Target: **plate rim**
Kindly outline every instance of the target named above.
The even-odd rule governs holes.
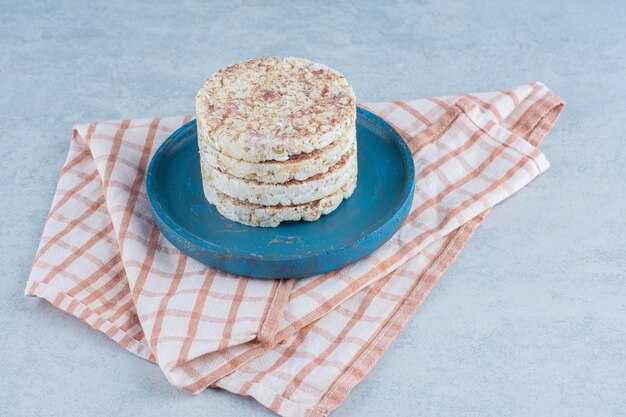
[[[180,137],[191,125],[197,123],[195,118],[186,123],[174,131],[159,147],[151,159],[146,174],[146,189],[152,213],[158,228],[160,223],[166,226],[177,235],[206,252],[210,252],[218,256],[241,259],[249,261],[259,261],[268,262],[305,261],[317,258],[321,255],[332,253],[340,253],[348,248],[357,246],[362,242],[371,238],[396,220],[397,215],[405,211],[407,215],[411,208],[404,210],[406,205],[412,203],[415,181],[415,167],[409,146],[396,129],[381,117],[362,107],[357,106],[357,112],[372,120],[392,137],[396,146],[400,149],[400,153],[408,180],[404,185],[401,196],[401,202],[395,212],[376,228],[353,239],[342,242],[331,251],[327,250],[318,250],[312,253],[260,255],[231,248],[226,248],[204,239],[195,234],[187,228],[181,226],[171,218],[157,197],[157,188],[155,171],[162,159],[162,155],[174,145]],[[160,230],[166,239],[170,241],[168,236]],[[389,236],[393,236],[401,224]],[[198,259],[186,252],[185,255]]]

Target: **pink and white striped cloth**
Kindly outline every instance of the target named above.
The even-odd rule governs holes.
[[[90,123],[76,126],[25,294],[42,298],[100,330],[130,352],[158,364],[171,384],[195,394],[210,386],[250,396],[282,416],[324,416],[336,408],[379,359],[494,205],[516,192],[549,167],[538,146],[563,109],[564,102],[540,82],[510,90],[417,100],[366,104],[362,105],[397,127],[411,148],[416,166],[416,189],[411,214],[396,235],[376,252],[357,263],[331,273],[300,280],[257,280],[230,275],[207,267],[183,255],[161,236],[150,215],[145,187],[145,170],[153,153],[174,130],[190,120],[190,116]]]

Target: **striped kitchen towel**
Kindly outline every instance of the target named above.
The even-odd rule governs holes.
[[[173,131],[190,120],[191,116],[101,122],[76,125],[25,294],[43,298],[101,331],[134,354],[158,364],[171,384],[195,394],[211,386],[250,396],[282,416],[324,416],[337,407],[380,358],[494,205],[516,192],[549,167],[538,146],[563,109],[563,101],[542,84],[536,83],[509,90],[426,99],[361,105],[394,125],[408,143],[416,165],[416,188],[411,214],[398,232],[376,252],[354,264],[337,271],[301,280],[257,280],[230,275],[207,267],[183,255],[161,236],[150,215],[145,186],[145,173],[152,154]]]

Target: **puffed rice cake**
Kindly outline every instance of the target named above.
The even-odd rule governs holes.
[[[344,198],[348,198],[354,190],[358,173],[355,123],[356,113],[355,96],[345,77],[329,67],[300,58],[265,57],[230,65],[210,76],[196,97],[198,139],[205,196],[221,214],[232,220],[252,226],[273,227],[286,220],[314,220],[334,210]]]

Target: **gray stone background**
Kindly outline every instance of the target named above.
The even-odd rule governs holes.
[[[0,416],[258,416],[271,414],[252,400],[211,390],[195,397],[171,388],[157,367],[137,358],[86,325],[43,302],[22,295],[67,148],[72,124],[96,120],[193,113],[195,92],[211,72],[234,61],[269,54],[302,56],[334,66],[349,78],[361,102],[494,90],[542,80],[569,104],[543,148],[553,167],[522,191],[496,208],[385,356],[333,415],[342,416],[614,416],[626,414],[626,30],[626,4],[622,1],[531,1],[229,2],[221,3],[199,2],[71,1],[41,2],[0,0],[0,167]]]

